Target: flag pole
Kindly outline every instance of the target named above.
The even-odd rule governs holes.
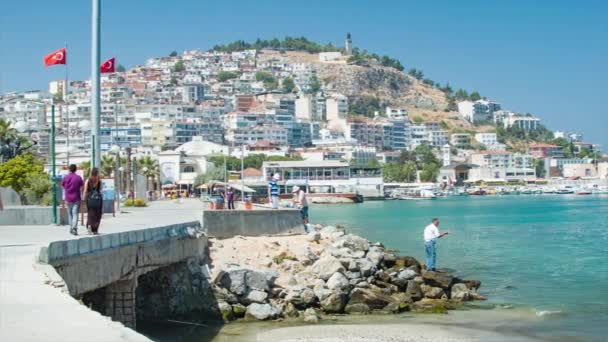
[[[101,0],[92,0],[91,31],[91,113],[92,131],[91,129],[92,153],[92,158],[91,163],[92,167],[100,167],[100,150],[101,146],[100,139],[100,58],[100,33],[101,11],[100,4]]]
[[[65,112],[67,124],[66,137],[66,159],[68,168],[70,164],[70,121],[68,103],[68,94],[69,90],[68,76],[67,50],[68,46],[67,41],[65,42],[66,60],[64,65],[65,69],[65,78],[63,100],[63,105],[65,108]]]

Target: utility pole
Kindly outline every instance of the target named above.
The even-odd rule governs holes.
[[[53,103],[51,106],[51,138],[50,145],[51,163],[52,173],[51,171],[52,179],[52,198],[53,218],[53,222],[56,226],[58,224],[57,215],[57,195],[56,172],[55,144],[55,106]]]
[[[91,120],[92,128],[91,132],[92,144],[92,154],[91,167],[100,167],[101,154],[100,119],[100,34],[101,11],[100,6],[101,0],[92,0],[92,16],[91,21],[92,27],[91,44]]]

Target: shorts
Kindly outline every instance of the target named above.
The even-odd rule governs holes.
[[[277,196],[271,196],[271,205],[273,209],[278,209],[279,207],[279,197]]]

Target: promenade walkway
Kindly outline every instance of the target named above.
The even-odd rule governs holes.
[[[76,239],[89,236],[84,228],[79,228],[79,236],[70,236],[68,226],[0,226],[0,341],[113,341],[149,341],[146,337],[85,307],[73,298],[48,283],[58,279],[49,279],[37,264],[40,248],[54,241]],[[124,208],[122,213],[115,217],[104,215],[100,229],[100,234],[116,233],[184,222],[199,220],[204,204],[197,199],[182,199],[179,203],[175,201],[166,201],[152,202],[147,208]]]

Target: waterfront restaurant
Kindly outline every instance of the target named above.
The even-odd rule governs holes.
[[[348,162],[332,160],[307,160],[305,161],[286,161],[264,162],[262,167],[264,178],[268,180],[276,173],[280,174],[282,183],[287,187],[294,185],[304,186],[308,192],[317,193],[355,193],[363,195],[365,197],[381,197],[383,193],[383,185],[381,169],[377,167],[351,166]]]

